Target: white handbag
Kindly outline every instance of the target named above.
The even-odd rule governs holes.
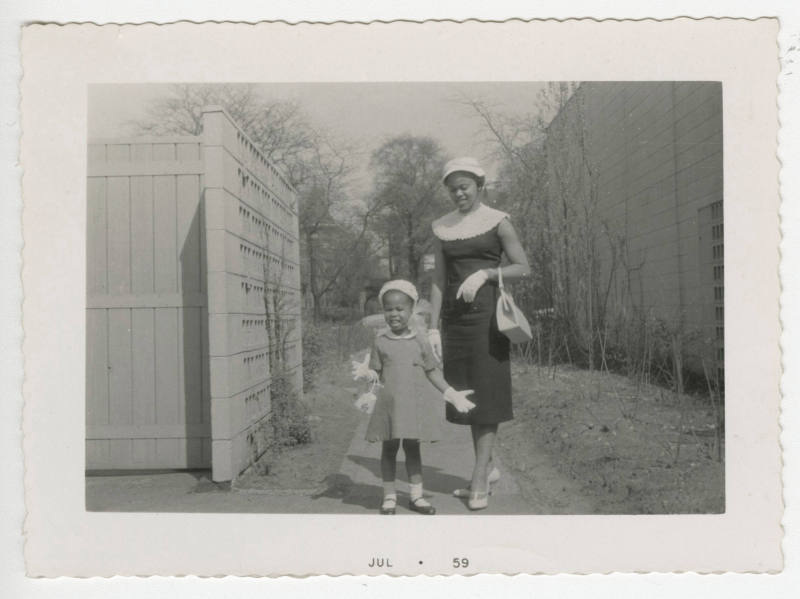
[[[532,340],[532,335],[530,325],[528,321],[522,312],[515,303],[511,295],[505,291],[502,276],[502,269],[498,266],[498,285],[500,293],[497,303],[496,311],[498,330],[506,336],[513,344],[525,343]]]

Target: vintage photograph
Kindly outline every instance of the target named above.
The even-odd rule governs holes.
[[[88,512],[155,512],[388,515],[559,515],[722,514],[726,512],[723,124],[723,84],[718,81],[620,81],[89,84],[86,188],[85,507]]]

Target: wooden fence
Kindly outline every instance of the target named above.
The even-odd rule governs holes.
[[[204,113],[204,133],[200,136],[98,140],[89,143],[87,194],[87,318],[86,469],[212,468],[214,480],[230,480],[256,458],[269,442],[270,368],[279,347],[282,359],[278,367],[290,371],[299,390],[302,380],[299,335],[299,257],[296,203],[293,190],[221,108],[210,107]],[[282,338],[269,338],[277,330]],[[282,302],[267,301],[278,295]]]

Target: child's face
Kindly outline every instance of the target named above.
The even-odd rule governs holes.
[[[398,291],[393,290],[387,292],[383,295],[382,302],[385,320],[394,334],[401,334],[408,331],[408,323],[411,316],[413,305],[413,300],[403,293]]]

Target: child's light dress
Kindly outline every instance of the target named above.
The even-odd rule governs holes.
[[[444,405],[442,395],[427,378],[426,372],[438,367],[429,344],[414,333],[398,338],[387,329],[377,333],[370,357],[370,368],[380,373],[382,386],[378,393],[377,400],[367,428],[366,437],[367,441],[380,441],[405,438],[426,441],[436,441],[441,439],[444,419]]]

